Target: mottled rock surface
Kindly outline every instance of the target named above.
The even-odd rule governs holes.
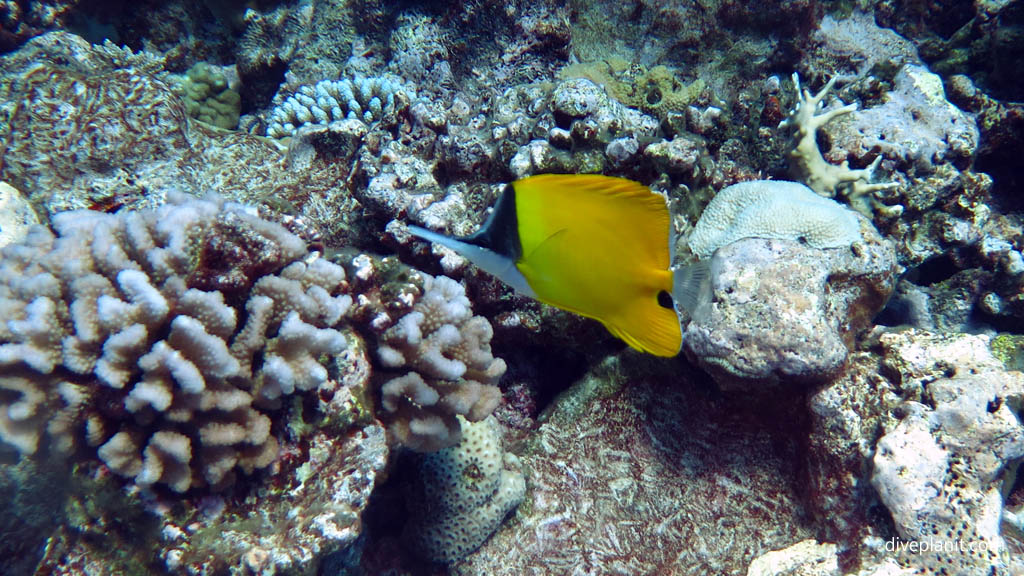
[[[880,360],[875,354],[856,352],[850,356],[846,370],[834,382],[811,395],[807,401],[811,430],[807,442],[808,506],[811,512],[820,522],[820,536],[844,546],[857,546],[862,538],[875,533],[874,527],[885,522],[886,513],[868,479],[871,471],[870,462],[875,445],[885,426],[895,424],[896,418],[889,412],[902,401],[897,386],[880,373]]]
[[[340,145],[327,138],[314,157],[290,164],[283,147],[266,139],[239,132],[226,132],[189,119],[185,103],[173,90],[157,56],[104,46],[95,46],[68,32],[53,32],[29,41],[20,51],[0,57],[6,80],[0,87],[0,102],[6,120],[0,126],[0,177],[19,189],[45,214],[74,209],[114,210],[157,206],[174,190],[201,196],[213,191],[227,197],[263,206],[293,218],[302,217],[319,228],[324,237],[338,243],[350,243],[358,235],[361,207],[345,186],[351,165],[327,159],[351,157],[350,144]]]
[[[38,223],[38,217],[19,190],[0,180],[0,248],[14,242],[21,241],[31,226]]]
[[[752,562],[747,571],[747,576],[837,576],[841,574],[839,567],[836,546],[829,543],[821,543],[809,538],[785,549],[769,552],[757,558]]]
[[[874,338],[876,353],[857,352],[841,377],[809,398],[811,425],[807,456],[809,509],[821,528],[819,534],[847,550],[845,567],[864,566],[863,574],[937,573],[943,567],[951,574],[1016,574],[1024,567],[1014,552],[1021,545],[1004,518],[1013,518],[1020,507],[1020,489],[1012,480],[1024,449],[1019,414],[1022,373],[1009,371],[989,352],[989,337],[957,334],[941,334],[913,331],[884,333]]]
[[[1020,558],[1011,558],[1000,528],[1003,506],[1004,479],[1013,478],[1015,465],[1024,455],[1024,432],[1019,413],[1024,396],[1024,373],[1007,371],[988,351],[988,337],[961,335],[953,337],[927,336],[917,341],[895,335],[882,341],[898,360],[894,365],[905,367],[900,373],[911,385],[920,383],[922,399],[901,404],[904,417],[879,440],[873,460],[872,483],[891,514],[901,540],[931,546],[930,553],[898,550],[897,554],[909,564],[932,570],[946,569],[965,574],[1024,569]],[[929,376],[914,381],[914,372],[931,372]]]
[[[303,465],[291,468],[258,493],[230,498],[209,498],[170,506],[148,503],[149,512],[141,511],[138,497],[124,495],[100,479],[77,477],[70,504],[74,519],[83,523],[74,529],[57,530],[37,570],[41,573],[68,576],[144,567],[152,574],[167,573],[189,574],[238,572],[251,574],[314,573],[327,554],[351,545],[363,530],[360,517],[383,470],[389,454],[382,426],[372,423],[348,435],[317,434],[310,438],[308,459]],[[293,459],[299,456],[295,451],[288,456]]]
[[[705,378],[679,363],[663,362],[651,364],[630,352],[604,362],[561,398],[520,458],[528,477],[529,494],[514,517],[476,553],[455,568],[457,574],[664,574],[669,575],[742,574],[754,556],[795,543],[809,536],[798,499],[799,488],[794,460],[798,430],[780,428],[778,422],[794,423],[774,410],[715,395]]]
[[[712,259],[712,279],[713,301],[707,311],[698,310],[685,332],[684,347],[688,356],[711,373],[723,388],[742,389],[825,381],[840,372],[856,334],[867,328],[893,289],[899,270],[891,242],[880,237],[871,225],[861,218],[862,241],[848,247],[819,250],[789,240],[745,239],[721,248]]]

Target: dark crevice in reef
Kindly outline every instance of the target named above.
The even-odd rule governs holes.
[[[993,180],[992,195],[993,208],[1001,212],[1024,212],[1024,194],[1018,193],[1024,186],[1024,164],[1020,160],[1024,155],[1024,106],[1018,105],[1009,108],[1001,122],[996,123],[990,127],[983,127],[974,168],[991,176]]]
[[[953,277],[960,269],[949,255],[943,254],[928,259],[906,273],[905,279],[914,284],[920,286],[930,286],[947,280]]]

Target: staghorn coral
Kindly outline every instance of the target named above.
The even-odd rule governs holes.
[[[236,468],[248,473],[271,464],[278,452],[267,410],[275,408],[281,395],[314,389],[328,381],[322,359],[346,349],[346,338],[335,329],[351,304],[342,267],[317,258],[305,262],[306,244],[279,225],[263,219],[241,205],[215,200],[186,200],[180,196],[159,210],[110,214],[82,211],[57,214],[53,219],[56,236],[40,226],[32,229],[24,242],[5,247],[0,265],[0,309],[5,320],[0,329],[0,438],[28,455],[47,447],[68,451],[82,436],[112,471],[142,486],[163,484],[178,492],[205,485],[219,486],[230,482]]]
[[[873,184],[869,182],[883,156],[879,156],[865,169],[850,169],[846,160],[839,166],[828,163],[821,154],[816,139],[817,130],[836,117],[857,111],[857,104],[849,104],[818,114],[823,102],[838,78],[834,77],[816,94],[801,89],[798,75],[794,73],[792,78],[797,95],[797,102],[789,116],[780,123],[780,127],[792,131],[793,147],[789,155],[793,163],[792,170],[799,179],[817,193],[829,197],[839,194],[853,203],[868,194],[897,187],[896,183],[883,183]]]

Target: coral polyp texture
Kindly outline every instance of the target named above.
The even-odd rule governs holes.
[[[526,493],[526,485],[517,457],[503,450],[499,425],[493,416],[474,423],[460,417],[464,435],[459,444],[431,454],[421,455],[416,463],[417,482],[411,485],[406,495],[412,516],[405,528],[406,539],[417,554],[434,561],[451,562],[462,559],[481,545],[498,527],[504,518],[522,502]]]
[[[835,201],[818,195],[806,186],[795,182],[758,180],[734,184],[720,191],[703,212],[688,240],[691,251],[701,259],[709,258],[717,249],[741,239],[751,237],[784,239],[802,242],[811,247],[821,249],[849,246],[861,239],[860,225],[854,213]]]
[[[308,124],[323,125],[346,119],[358,119],[368,124],[380,120],[395,109],[395,96],[400,87],[399,83],[386,78],[373,77],[322,81],[314,85],[302,85],[295,93],[288,97],[270,113],[266,135],[275,138],[282,138],[294,135],[297,129]]]
[[[0,385],[0,438],[27,455],[48,448],[69,451],[83,438],[110,469],[142,486],[161,484],[179,492],[203,485],[221,486],[231,481],[236,470],[249,473],[269,465],[278,455],[269,412],[280,403],[280,396],[314,389],[329,380],[324,361],[346,349],[346,337],[335,329],[353,301],[346,291],[344,268],[317,257],[305,262],[308,250],[301,239],[243,206],[216,199],[191,201],[181,197],[157,210],[111,214],[83,211],[61,213],[52,218],[56,234],[35,226],[23,242],[5,247],[0,265]]]
[[[240,107],[240,96],[236,91],[232,90],[227,79],[216,67],[204,62],[199,62],[193,66],[183,75],[172,79],[172,83],[176,83],[175,89],[186,105],[189,116],[223,129],[231,130],[237,127]]]

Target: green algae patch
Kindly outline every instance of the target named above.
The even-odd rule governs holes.
[[[993,338],[990,344],[990,349],[993,355],[1005,365],[1008,370],[1024,370],[1024,335],[1012,334],[1000,334]]]
[[[604,60],[575,64],[564,67],[559,73],[561,79],[583,78],[588,79],[604,87],[610,96],[628,106],[639,109],[663,119],[672,111],[682,110],[694,102],[706,88],[706,83],[700,78],[685,83],[672,69],[660,64],[649,69],[639,64],[630,64],[621,58],[611,57]]]

